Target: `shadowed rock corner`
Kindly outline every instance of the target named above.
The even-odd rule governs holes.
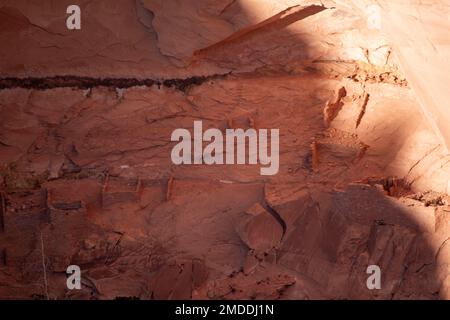
[[[428,87],[422,82],[434,73],[432,67],[419,82],[413,65],[422,65],[416,53],[412,64],[404,64],[405,48],[397,46],[401,31],[390,36],[368,27],[363,2],[321,1],[289,1],[289,5],[276,0],[178,1],[79,1],[83,16],[82,30],[72,31],[65,29],[64,3],[19,1],[0,8],[0,36],[4,50],[0,65],[0,298],[46,299],[449,299],[450,224],[448,186],[450,175],[450,159],[436,126],[421,111],[428,102]],[[174,165],[169,157],[175,143],[169,140],[175,128],[191,129],[194,120],[201,120],[205,128],[229,129],[234,128],[275,128],[280,130],[280,166],[278,175],[262,177],[256,165]],[[82,290],[67,290],[65,272],[69,265],[79,265],[82,271]],[[378,265],[382,273],[381,290],[369,290],[366,284],[368,265]],[[417,23],[437,14],[434,5],[410,3],[411,10],[418,6],[423,14]]]

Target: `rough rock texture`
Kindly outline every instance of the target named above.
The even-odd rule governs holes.
[[[417,1],[397,6],[379,0],[392,21],[401,10],[419,10],[421,19],[413,25],[420,30],[407,46],[398,45],[405,39],[392,23],[381,30],[369,28],[364,10],[372,1],[323,1],[284,0],[191,1],[161,0],[80,1],[83,29],[69,32],[65,26],[67,1],[0,1],[0,185],[0,298],[47,299],[350,299],[450,299],[450,211],[449,194],[450,157],[446,149],[445,112],[430,120],[448,100],[444,59],[449,37],[443,33],[446,26],[426,24],[440,10],[449,9]],[[202,120],[204,128],[280,128],[280,170],[276,176],[261,176],[257,165],[174,165],[171,160],[171,132],[178,128],[192,129],[194,120]],[[82,268],[82,291],[68,291],[65,270],[72,263]],[[379,265],[382,271],[382,289],[370,291],[366,285],[368,265]],[[439,54],[407,50],[428,35]]]
[[[398,62],[422,106],[425,115],[430,121],[434,128],[436,133],[442,140],[444,145],[449,149],[450,143],[450,130],[448,126],[449,119],[446,108],[448,101],[447,88],[446,84],[450,81],[450,68],[448,62],[450,58],[450,39],[447,34],[450,29],[450,22],[447,18],[450,13],[450,3],[446,1],[422,1],[418,0],[398,1],[381,0],[375,1],[366,0],[358,1],[336,1],[342,4],[350,5],[358,10],[368,12],[373,11],[374,4],[378,5],[380,16],[380,26],[394,50]]]

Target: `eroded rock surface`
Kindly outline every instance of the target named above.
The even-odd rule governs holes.
[[[83,27],[79,32],[65,29],[65,1],[4,1],[0,1],[1,78],[0,103],[0,298],[85,299],[139,298],[151,299],[449,299],[450,223],[448,189],[450,158],[439,131],[423,113],[423,82],[417,82],[398,54],[406,54],[381,30],[369,29],[362,5],[333,1],[274,1],[270,0],[208,1],[81,1]],[[178,128],[192,129],[195,120],[201,120],[205,128],[280,129],[280,167],[277,176],[263,176],[255,165],[173,165],[171,133]],[[72,264],[82,267],[82,291],[66,290],[66,268]],[[382,271],[382,289],[367,289],[367,266],[378,265]],[[447,37],[432,39],[444,45]]]

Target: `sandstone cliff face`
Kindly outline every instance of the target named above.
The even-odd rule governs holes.
[[[445,4],[377,2],[384,17],[381,29],[371,28],[365,11],[372,1],[331,1],[263,0],[195,1],[159,0],[81,1],[82,29],[70,32],[65,26],[67,1],[42,1],[38,4],[4,0],[0,2],[0,75],[0,184],[0,298],[101,299],[132,297],[143,299],[450,299],[449,196],[450,159],[446,146],[446,99],[448,24],[440,13],[449,9]],[[192,129],[195,120],[202,120],[204,128],[280,129],[280,169],[276,176],[261,176],[258,165],[173,165],[171,133],[178,128]],[[82,291],[67,291],[65,270],[74,263],[82,268]],[[378,265],[383,273],[381,290],[369,290],[366,285],[368,265]],[[407,18],[418,11],[420,20]]]

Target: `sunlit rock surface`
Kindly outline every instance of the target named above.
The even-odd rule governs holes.
[[[0,6],[0,184],[0,298],[45,299],[112,299],[117,298],[176,299],[449,299],[450,228],[448,126],[449,21],[449,4],[427,1],[377,1],[381,22],[377,25],[372,1],[322,1],[266,0],[159,0],[81,1],[82,29],[69,32],[65,24],[68,1],[1,1]],[[280,167],[277,176],[261,176],[258,165],[173,165],[171,133],[178,128],[192,129],[195,120],[202,120],[204,128],[278,128],[280,132]],[[75,264],[83,270],[82,291],[66,290],[66,267]],[[367,266],[378,265],[383,273],[381,290],[367,289]]]

